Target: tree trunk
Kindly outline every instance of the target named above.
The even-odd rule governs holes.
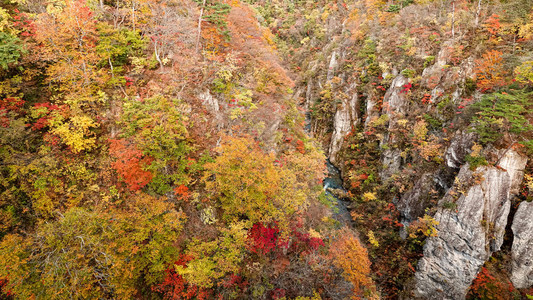
[[[203,15],[206,3],[206,0],[203,0],[203,2],[200,14],[198,21],[197,37],[196,42],[195,48],[195,52],[198,53],[199,49],[200,40],[201,34],[201,27]]]
[[[479,18],[481,7],[481,1],[483,0],[478,0],[478,5],[475,17],[475,26],[477,27],[479,23]]]
[[[452,0],[452,21],[451,28],[452,40],[454,39],[455,33],[455,0]]]
[[[164,67],[159,55],[157,47],[157,41],[154,40],[154,53],[156,57],[156,59],[159,63],[162,70],[163,68]]]
[[[136,27],[135,24],[135,1],[133,1],[132,4],[132,24],[133,30],[134,32],[136,28],[134,27]]]

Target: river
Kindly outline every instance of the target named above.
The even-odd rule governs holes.
[[[349,225],[352,220],[350,213],[348,209],[349,202],[337,197],[337,195],[342,194],[346,194],[347,191],[344,189],[342,180],[340,170],[337,168],[327,159],[326,162],[328,173],[327,177],[324,179],[323,184],[326,195],[332,196],[336,201],[336,208],[333,213],[334,218],[338,221],[343,225]],[[336,190],[341,193],[332,193],[331,190]]]

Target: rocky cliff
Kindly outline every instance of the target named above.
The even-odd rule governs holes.
[[[437,226],[438,236],[429,238],[424,248],[424,256],[420,261],[416,276],[416,296],[423,298],[452,299],[464,299],[468,289],[480,268],[493,252],[500,250],[502,243],[510,207],[510,199],[518,193],[516,187],[522,180],[522,171],[526,165],[528,159],[511,150],[507,151],[496,167],[481,167],[472,171],[469,164],[464,164],[455,180],[455,185],[447,193],[439,203],[440,207],[434,217],[439,222]]]
[[[454,8],[451,2],[414,1],[401,3],[370,1],[318,1],[293,4],[286,1],[275,1],[261,8],[266,23],[277,36],[285,59],[297,75],[295,95],[309,112],[309,129],[314,137],[321,140],[331,162],[341,170],[356,226],[367,244],[382,297],[389,299],[420,297],[458,299],[465,298],[480,269],[493,254],[501,249],[506,235],[511,241],[502,251],[508,254],[513,234],[513,283],[520,288],[530,286],[527,247],[531,242],[524,225],[507,226],[517,204],[527,198],[521,186],[523,174],[530,172],[527,162],[531,132],[531,81],[520,79],[517,68],[531,60],[532,52],[515,46],[532,46],[532,41],[503,33],[500,21],[514,18],[531,19],[521,10],[530,11],[520,1],[513,2],[513,14],[497,5],[477,6],[470,4]],[[526,204],[521,204],[514,221],[524,214]]]
[[[512,229],[514,236],[512,247],[512,272],[511,279],[514,285],[518,288],[526,288],[533,285],[533,221],[531,220],[533,216],[533,202],[522,202],[519,207],[514,217]]]

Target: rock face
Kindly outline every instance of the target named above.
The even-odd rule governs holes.
[[[384,103],[388,103],[384,107],[383,112],[389,114],[404,114],[407,108],[408,100],[407,93],[402,91],[409,82],[409,79],[402,75],[398,75],[392,82],[390,87],[387,91],[384,97]]]
[[[389,133],[395,125],[400,116],[405,114],[409,102],[407,98],[407,93],[403,92],[402,91],[409,82],[409,79],[399,74],[392,82],[390,87],[384,97],[384,104],[383,113],[389,115]],[[383,155],[382,160],[383,164],[383,168],[380,173],[380,177],[384,180],[388,178],[394,173],[399,171],[401,164],[401,155],[400,157],[401,150],[390,148],[383,151]],[[396,142],[387,134],[383,139],[382,144],[391,143]]]
[[[338,66],[337,55],[337,51],[333,51],[331,57],[328,69],[327,76],[327,81],[330,81],[333,77]]]
[[[210,92],[211,91],[207,90],[204,92],[199,94],[198,96],[204,106],[214,115],[217,120],[221,118],[220,109],[218,101]]]
[[[406,192],[400,199],[397,204],[397,208],[400,212],[405,222],[409,223],[424,215],[425,209],[429,206],[430,196],[431,191],[434,186],[434,173],[425,173],[416,182],[412,189]]]
[[[448,167],[456,169],[465,163],[465,159],[466,155],[470,153],[473,143],[475,135],[473,132],[456,132],[453,139],[450,144],[445,153],[445,160]]]
[[[359,101],[357,94],[355,90],[355,86],[349,90],[352,90],[352,97],[347,99],[343,99],[341,106],[337,110],[334,119],[334,129],[329,149],[329,158],[332,163],[336,164],[336,156],[338,152],[341,148],[343,144],[344,138],[351,130],[353,126],[357,126],[359,119],[358,111]]]
[[[526,288],[533,285],[533,202],[522,202],[519,207],[514,217],[512,228],[514,238],[511,252],[512,262],[512,267],[511,280],[516,288]]]
[[[481,167],[474,171],[470,170],[468,164],[464,165],[458,174],[453,188],[448,191],[439,204],[440,208],[436,214],[438,236],[428,239],[424,248],[424,257],[420,260],[416,274],[416,282],[415,295],[422,298],[451,299],[464,299],[472,281],[485,261],[490,257],[493,252],[499,250],[503,242],[503,237],[510,208],[510,199],[514,192],[513,187],[520,183],[522,179],[520,172],[526,165],[528,159],[511,150],[505,153],[499,164],[500,168],[492,167]]]
[[[440,97],[438,95],[445,92],[452,94],[454,101],[458,100],[461,94],[466,78],[471,78],[475,75],[474,70],[475,63],[473,58],[464,59],[459,66],[448,68],[449,60],[452,57],[453,41],[447,41],[442,45],[441,49],[435,59],[434,64],[425,68],[422,74],[422,80],[421,84],[431,90],[431,97],[432,101]]]

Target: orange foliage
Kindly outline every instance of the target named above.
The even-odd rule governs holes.
[[[188,187],[184,185],[178,185],[174,190],[175,193],[179,200],[186,200],[190,197],[190,193]]]
[[[493,14],[487,19],[483,25],[484,28],[488,31],[491,36],[496,35],[497,35],[501,27],[500,22],[499,16],[495,14]]]
[[[297,144],[296,146],[296,150],[301,153],[304,154],[305,154],[305,147],[303,141],[299,140],[295,143]]]
[[[344,277],[353,284],[354,289],[352,299],[359,299],[363,295],[365,291],[371,292],[373,285],[372,279],[369,276],[371,270],[367,250],[361,244],[353,232],[347,229],[343,229],[339,234],[338,239],[332,243],[330,250],[330,254],[333,258],[336,265],[344,270]]]
[[[482,55],[482,59],[476,61],[476,68],[475,70],[477,82],[477,86],[483,91],[493,90],[506,85],[505,78],[506,73],[503,66],[502,52],[495,50],[491,50]]]
[[[143,167],[150,165],[152,158],[148,157],[144,157],[141,151],[136,149],[134,145],[130,145],[124,140],[110,140],[110,155],[117,160],[111,164],[127,185],[128,189],[132,191],[136,191],[142,188],[152,180],[153,175],[148,171],[143,170]]]
[[[96,20],[94,15],[87,5],[85,0],[67,0],[64,7],[58,6],[50,9],[53,13],[44,13],[37,16],[35,40],[40,43],[40,54],[42,59],[52,62],[47,69],[48,80],[61,82],[63,91],[82,91],[89,86],[102,82],[102,77],[94,67],[99,59],[96,54],[95,47],[97,43]]]

